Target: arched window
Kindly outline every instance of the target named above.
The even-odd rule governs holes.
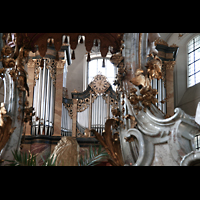
[[[200,83],[200,35],[199,35],[197,36],[196,36],[192,39],[189,42],[187,47],[188,47],[188,80],[188,87],[190,87],[196,85],[198,83]]]
[[[88,66],[87,73],[88,71],[87,78],[87,84],[88,84],[92,81],[93,77],[100,73],[101,74],[107,77],[107,79],[112,86],[113,90],[115,90],[115,85],[114,87],[113,82],[117,73],[117,68],[110,62],[110,58],[108,57],[105,58],[105,66],[103,66],[103,58],[101,57],[95,57],[97,58],[93,58],[89,63],[88,61]]]

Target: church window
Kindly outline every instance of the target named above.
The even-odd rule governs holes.
[[[200,35],[197,36],[190,40],[187,47],[188,47],[188,87],[194,86],[195,84],[200,83]]]

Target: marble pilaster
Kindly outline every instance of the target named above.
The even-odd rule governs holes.
[[[167,112],[166,112],[168,116],[170,116],[174,115],[174,78],[173,71],[176,61],[164,61],[164,67],[166,71],[165,82],[166,80],[166,89],[167,105]]]
[[[36,161],[36,165],[39,166],[37,165],[41,166],[43,163],[43,158],[45,161],[50,154],[51,152],[51,145],[47,143],[36,143],[38,142],[31,144],[30,148],[30,152],[35,155],[37,154]]]
[[[63,61],[59,61],[57,62],[56,79],[56,88],[55,101],[55,105],[54,122],[54,136],[60,136],[61,134],[61,129],[62,107],[62,103],[63,85],[63,72],[65,61],[65,60]]]
[[[27,96],[27,100],[29,103],[29,107],[33,105],[33,98],[34,82],[34,74],[35,62],[31,59],[30,59],[27,65],[27,70],[28,74],[27,81],[29,88],[29,96]],[[31,134],[31,125],[28,123],[26,123],[26,133],[24,134],[29,135]]]

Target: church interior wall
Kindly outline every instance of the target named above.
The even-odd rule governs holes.
[[[191,39],[197,35],[199,34],[197,33],[188,33],[184,34],[181,38],[178,37],[178,33],[173,33],[170,38],[166,41],[169,45],[175,44],[180,47],[177,55],[176,62],[174,69],[174,108],[178,107],[182,109],[188,114],[194,116],[195,114],[197,105],[200,100],[200,93],[196,92],[200,90],[200,83],[188,88],[187,87],[187,44]]]

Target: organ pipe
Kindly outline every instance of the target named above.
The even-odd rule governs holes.
[[[72,99],[63,98],[63,104],[62,111],[63,109],[62,118],[61,136],[67,136],[65,135],[76,137],[95,137],[89,130],[94,129],[101,134],[102,134],[105,127],[105,123],[108,118],[112,117],[112,113],[111,110],[113,106],[118,106],[118,102],[116,93],[112,90],[112,86],[104,92],[99,94],[94,92],[89,86],[86,90],[81,93],[72,93]],[[76,124],[76,130],[74,129]],[[72,114],[71,112],[72,109]]]
[[[166,98],[166,89],[164,85],[164,81],[162,79],[158,80],[157,79],[153,79],[151,82],[151,85],[153,89],[157,89],[158,93],[156,97],[158,99],[158,103],[156,103],[156,105],[165,115],[166,113],[166,102],[163,104],[160,102]]]
[[[40,64],[40,59],[38,59],[38,65],[35,67],[39,70],[35,73],[39,73],[38,79],[36,75],[35,78],[34,94],[33,99],[33,106],[35,111],[35,115],[32,119],[32,135],[53,135],[54,110],[55,100],[55,79],[54,75],[56,66],[55,67],[54,61],[47,62],[47,59],[44,59],[44,66],[40,68],[39,62]]]

